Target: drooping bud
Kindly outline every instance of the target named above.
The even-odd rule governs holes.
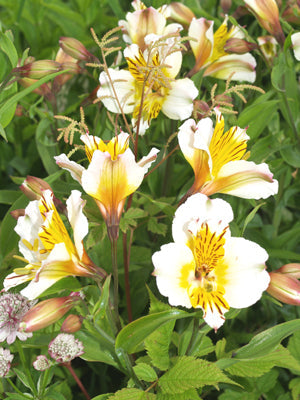
[[[300,282],[295,278],[279,272],[270,272],[269,274],[271,279],[267,292],[272,296],[278,300],[284,303],[292,305],[300,305]]]
[[[25,209],[18,209],[11,211],[10,214],[15,220],[19,220],[17,219],[21,216],[24,216],[25,214]]]
[[[283,19],[290,23],[298,25],[300,25],[300,1],[298,0],[287,1],[287,6],[282,15]]]
[[[277,4],[275,0],[243,0],[252,12],[253,12],[261,26],[277,39],[278,43],[283,45],[285,38],[280,24],[279,17],[279,12]]]
[[[244,39],[236,38],[232,38],[228,39],[224,47],[224,49],[227,53],[244,54],[248,52],[258,48],[258,46],[254,43],[248,42]]]
[[[220,5],[224,13],[224,14],[228,14],[229,11],[232,5],[232,1],[230,0],[221,0],[220,3]]]
[[[25,195],[31,200],[38,200],[42,197],[43,191],[48,189],[52,191],[52,189],[49,184],[45,181],[43,179],[32,176],[27,176],[26,178],[20,187],[20,188]]]
[[[187,28],[192,20],[195,16],[193,12],[188,7],[183,4],[179,2],[173,2],[167,7],[168,17],[177,22],[181,24],[186,28]]]
[[[65,333],[72,333],[76,332],[81,329],[83,318],[83,317],[78,315],[72,314],[71,314],[67,316],[67,317],[64,321],[61,327],[61,331]]]
[[[58,72],[62,69],[60,63],[58,63],[52,60],[38,60],[13,69],[12,73],[18,77],[22,78],[26,77],[32,79],[39,79],[53,73]]]
[[[81,60],[89,62],[95,59],[94,55],[90,53],[80,41],[74,38],[70,37],[61,37],[59,40],[59,44],[61,48],[64,52],[72,57],[77,60]]]
[[[81,296],[71,296],[73,295],[59,298],[53,298],[45,300],[39,303],[27,312],[23,318],[19,329],[24,332],[32,332],[46,327],[58,321],[62,317],[73,307],[78,304],[81,300]]]

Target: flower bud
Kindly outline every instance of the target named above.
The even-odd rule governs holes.
[[[94,60],[94,56],[90,53],[80,41],[74,38],[70,37],[61,37],[59,41],[59,44],[62,50],[67,54],[77,60],[90,61]]]
[[[273,36],[267,36],[262,36],[257,38],[258,44],[264,56],[268,61],[273,59],[276,56],[277,50],[276,48],[278,44],[276,40]]]
[[[283,19],[290,23],[298,25],[300,25],[300,1],[298,0],[294,1],[287,2],[287,6],[282,15]]]
[[[39,79],[44,77],[52,73],[53,73],[57,72],[61,70],[61,65],[58,63],[52,60],[39,60],[23,65],[24,66],[14,68],[12,72],[17,76],[21,78],[26,77],[33,79]]]
[[[193,12],[186,6],[183,4],[179,2],[172,2],[167,8],[169,13],[168,18],[170,18],[176,22],[180,23],[181,24],[186,27],[188,27],[190,23],[195,16]]]
[[[76,332],[81,329],[83,318],[84,317],[73,314],[71,314],[67,316],[67,317],[64,321],[61,327],[61,331],[65,333],[72,333]]]
[[[285,39],[279,20],[279,12],[277,4],[275,0],[243,0],[249,8],[255,15],[258,21],[263,28],[267,30],[270,34],[274,36],[280,44],[283,44]]]
[[[220,5],[224,13],[224,14],[228,14],[229,11],[232,5],[232,1],[230,0],[221,0],[220,3]]]
[[[257,49],[258,46],[254,43],[247,42],[246,40],[238,38],[232,38],[228,39],[225,44],[224,49],[227,53],[244,54],[252,50]]]
[[[15,220],[19,220],[17,219],[21,216],[24,216],[25,214],[25,209],[16,209],[12,211],[11,210],[10,214]]]
[[[300,279],[300,264],[298,263],[291,263],[283,266],[276,271],[276,273],[286,274],[288,276],[298,279]]]
[[[48,189],[52,191],[52,189],[48,183],[42,179],[32,176],[27,176],[26,178],[20,187],[20,188],[25,195],[31,200],[38,200],[42,197],[43,191]]]
[[[294,305],[300,305],[300,282],[295,278],[279,272],[270,272],[270,283],[267,292],[272,296],[278,300],[284,303]]]
[[[25,332],[32,332],[37,330],[42,329],[58,321],[62,317],[73,307],[81,300],[80,296],[68,296],[64,297],[58,298],[53,298],[45,300],[39,303],[27,312],[23,318],[20,326],[19,330]]]
[[[33,363],[33,367],[38,371],[45,371],[45,370],[50,368],[51,364],[51,363],[45,355],[39,355]]]

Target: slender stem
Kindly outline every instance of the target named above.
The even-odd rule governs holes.
[[[124,360],[126,364],[128,374],[134,382],[137,387],[143,390],[144,390],[144,386],[143,385],[140,381],[136,375],[132,366],[132,361],[129,355],[122,350],[121,349],[121,353]]]
[[[121,329],[121,325],[118,308],[119,299],[119,295],[118,290],[119,290],[118,275],[117,254],[117,238],[111,238],[111,249],[112,261],[113,279],[114,291],[113,289],[114,299],[114,310],[115,312],[117,329],[119,330]]]
[[[185,354],[187,355],[191,354],[194,349],[195,343],[198,338],[199,330],[207,324],[203,323],[199,326],[199,319],[196,317],[194,317],[193,325],[193,329],[189,344],[188,346]]]
[[[75,372],[71,365],[71,362],[67,362],[69,363],[62,363],[62,365],[66,367],[69,371],[73,377],[80,389],[86,398],[88,400],[92,399],[91,398],[88,393],[81,381]]]
[[[179,145],[177,145],[164,157],[166,158],[164,158],[158,163],[146,174],[145,174],[144,178],[145,178],[149,175],[155,170],[169,157],[177,150],[179,149]]]
[[[125,232],[123,235],[123,249],[124,269],[125,290],[126,296],[127,311],[128,317],[128,322],[132,322],[133,318],[132,317],[132,309],[131,304],[130,289],[129,270],[130,256],[130,252],[132,240],[133,231],[131,231],[129,249],[127,247],[127,235]]]
[[[287,110],[290,122],[291,127],[295,137],[298,143],[299,146],[300,144],[300,138],[299,138],[297,129],[295,125],[294,121],[290,107],[286,94],[286,93],[285,89],[283,92],[280,92]]]
[[[32,397],[30,396],[28,396],[19,390],[16,386],[11,380],[11,379],[7,377],[5,378],[8,382],[13,388],[17,393],[27,398],[32,400]]]

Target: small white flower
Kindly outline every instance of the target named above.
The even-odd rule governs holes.
[[[266,251],[254,242],[238,237],[230,237],[229,223],[233,218],[233,214],[230,204],[220,199],[211,200],[203,194],[192,195],[176,212],[172,228],[174,242],[162,246],[160,251],[156,252],[152,259],[155,267],[154,274],[157,280],[157,286],[162,295],[168,296],[170,305],[199,308],[203,309],[203,317],[207,324],[216,330],[224,323],[225,319],[224,315],[230,307],[243,308],[250,306],[260,299],[263,291],[267,289],[270,279],[265,269],[265,262],[268,257]]]
[[[12,360],[13,360],[14,356],[15,355],[12,355],[8,349],[3,349],[5,348],[0,347],[0,377],[4,377],[8,372],[10,368]]]
[[[69,362],[75,358],[78,357],[84,353],[84,348],[82,342],[77,339],[75,339],[74,335],[70,334],[64,333],[60,334],[54,339],[49,343],[48,351],[50,355],[56,362],[61,363],[65,363]]]
[[[51,367],[51,363],[45,355],[39,355],[33,363],[33,367],[37,370],[39,371],[43,371]]]
[[[35,301],[30,301],[25,297],[20,294],[9,293],[3,294],[0,298],[0,343],[6,340],[8,344],[12,344],[15,341],[16,337],[23,341],[32,336],[32,333],[19,332],[18,329],[23,317],[31,308],[35,303]]]

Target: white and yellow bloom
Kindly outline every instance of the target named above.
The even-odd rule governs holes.
[[[19,242],[19,249],[23,256],[22,260],[28,264],[24,267],[15,269],[13,273],[7,276],[4,281],[4,288],[7,290],[24,282],[31,281],[27,287],[21,291],[21,294],[29,299],[34,299],[57,281],[67,276],[82,276],[103,278],[106,272],[95,266],[86,253],[83,244],[83,240],[88,232],[88,222],[83,213],[83,208],[86,202],[81,199],[81,192],[74,190],[67,201],[67,208],[68,218],[73,231],[74,242],[72,241],[64,224],[60,216],[57,211],[53,201],[53,194],[50,190],[46,190],[39,201],[33,201],[26,207],[24,216],[19,217],[15,230],[21,239]]]
[[[159,150],[153,148],[146,157],[143,157],[137,164],[133,153],[129,147],[129,134],[122,132],[108,143],[104,143],[99,137],[88,135],[81,136],[81,140],[84,142],[86,154],[89,161],[89,165],[87,169],[69,160],[65,154],[55,157],[57,164],[71,173],[72,177],[80,183],[87,194],[94,198],[106,222],[109,234],[116,238],[118,231],[118,226],[126,198],[136,190],[141,184],[145,174],[153,161],[155,161],[157,154]]]
[[[143,134],[149,125],[152,118],[156,118],[161,110],[169,119],[183,120],[189,117],[193,110],[193,100],[198,96],[198,91],[192,81],[187,78],[174,80],[180,70],[182,61],[182,55],[176,37],[171,37],[162,41],[162,37],[152,34],[145,38],[148,47],[143,53],[137,44],[133,44],[125,49],[124,53],[128,66],[128,70],[116,71],[118,70],[109,69],[110,80],[106,72],[100,73],[100,88],[96,94],[110,112],[121,113],[120,106],[125,114],[133,114],[133,125],[137,122],[140,116],[140,122],[139,133]],[[115,97],[115,93],[117,93],[119,104]],[[115,89],[112,88],[111,81]]]
[[[192,38],[190,41],[190,45],[196,60],[195,65],[189,75],[192,75],[200,70],[204,70],[204,76],[212,76],[221,79],[227,79],[232,75],[232,80],[254,82],[256,78],[256,74],[255,70],[256,64],[255,58],[249,53],[241,54],[230,54],[224,49],[227,41],[234,38],[239,39],[244,39],[244,34],[238,26],[232,26],[228,31],[227,22],[227,15],[225,20],[214,34],[213,29],[214,22],[204,19],[206,18],[193,19],[189,27],[188,36]]]
[[[300,61],[300,32],[298,32],[291,35],[291,40],[292,42],[294,55],[297,60]]]
[[[203,309],[203,317],[207,324],[216,330],[223,324],[225,319],[224,315],[230,307],[243,308],[250,306],[259,300],[263,291],[267,289],[270,278],[265,269],[265,263],[268,257],[266,251],[257,244],[243,238],[231,237],[228,225],[233,218],[233,214],[230,204],[220,199],[211,200],[203,194],[197,194],[192,196],[182,205],[176,211],[172,226],[172,230],[174,242],[162,246],[160,250],[153,255],[152,260],[155,268],[154,273],[159,291],[168,298],[171,305],[198,308]]]
[[[276,40],[273,36],[265,35],[267,36],[262,36],[257,38],[257,41],[260,48],[266,60],[272,62],[277,53],[277,48],[278,44]]]
[[[258,164],[244,159],[246,153],[248,136],[245,129],[234,126],[224,133],[224,119],[220,112],[216,109],[215,111],[217,116],[215,128],[213,130],[213,121],[209,118],[204,118],[197,123],[192,119],[187,120],[179,129],[178,138],[180,147],[186,159],[193,168],[195,175],[195,182],[187,194],[190,195],[199,192],[203,193],[209,196],[215,193],[226,193],[244,198],[255,199],[266,198],[278,192],[278,182],[275,180],[266,163]]]
[[[177,23],[174,23],[167,25],[167,18],[170,14],[169,9],[166,5],[156,9],[152,7],[147,8],[142,1],[136,0],[131,3],[135,11],[126,13],[126,20],[119,20],[118,25],[122,27],[124,42],[131,44],[137,44],[142,51],[146,48],[147,45],[144,40],[148,34],[154,34],[162,36],[175,32],[182,29],[181,25]]]

